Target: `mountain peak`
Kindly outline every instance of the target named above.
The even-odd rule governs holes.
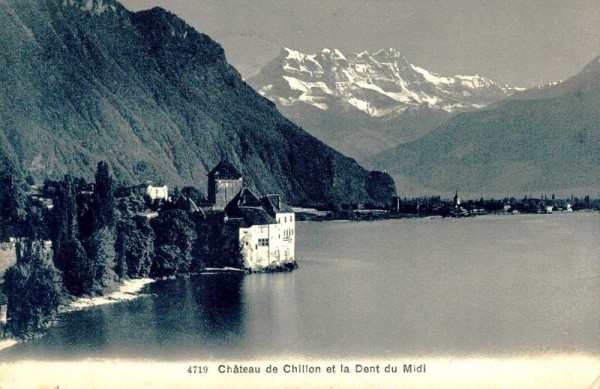
[[[333,59],[346,60],[346,58],[343,53],[339,50],[337,49],[333,49],[325,48],[320,52],[320,56],[326,58]]]
[[[340,104],[351,110],[356,109],[372,117],[396,116],[410,108],[427,107],[443,110],[448,113],[462,112],[480,108],[510,95],[515,89],[501,87],[485,77],[475,76],[442,76],[413,65],[397,50],[393,48],[382,49],[370,55],[367,51],[345,55],[338,49],[325,48],[316,54],[306,54],[285,47],[275,62],[271,62],[259,75],[249,80],[261,94],[282,105],[308,104],[323,111]]]
[[[408,62],[401,52],[393,48],[389,48],[385,49],[381,49],[376,52],[371,57],[380,62],[394,62],[399,60],[403,62],[409,63]]]
[[[304,54],[296,50],[290,48],[284,47],[280,50],[279,58],[284,59],[293,59],[300,60],[304,58],[305,56]]]
[[[160,62],[172,70],[175,68],[170,65],[177,67],[184,65],[188,67],[211,64],[222,64],[226,62],[224,51],[221,46],[208,36],[197,31],[176,15],[160,7],[133,13],[131,17],[133,23],[151,46],[155,48],[163,48],[159,52]]]

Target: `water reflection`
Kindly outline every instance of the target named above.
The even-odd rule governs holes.
[[[244,336],[244,307],[241,289],[244,276],[233,274],[216,274],[199,276],[171,281],[162,281],[151,285],[150,291],[156,294],[152,306],[152,310],[154,325],[154,341],[160,348],[160,357],[177,358],[194,357],[201,349],[203,353],[210,353],[221,346],[234,347]]]
[[[101,306],[67,314],[42,337],[0,352],[0,360],[31,359],[78,359],[90,357],[160,359],[185,359],[200,355],[211,355],[235,349],[244,338],[245,330],[245,313],[242,288],[243,275],[216,274],[175,280],[159,281],[150,285],[146,292],[153,295],[128,302]]]
[[[66,349],[69,353],[76,352],[80,349],[92,349],[101,350],[105,349],[108,342],[107,329],[107,323],[104,310],[91,310],[89,311],[81,312],[80,319],[72,323],[68,328],[63,326],[62,330],[65,332],[64,344],[60,349]]]
[[[21,343],[3,352],[0,356],[0,360],[28,359],[35,360],[66,359],[76,359],[86,357],[93,353],[106,351],[109,345],[108,326],[104,311],[100,309],[91,309],[62,315],[59,322],[45,335],[33,339],[26,343]]]
[[[239,339],[243,336],[244,330],[244,305],[242,299],[242,290],[243,276],[235,274],[231,275],[226,274],[222,275],[211,275],[202,277],[199,281],[190,283],[191,292],[197,307],[196,316],[199,326],[199,332],[208,333],[214,341],[220,342],[224,340],[230,341]]]

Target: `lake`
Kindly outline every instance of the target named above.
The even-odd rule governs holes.
[[[244,276],[218,274],[156,282],[145,287],[146,296],[129,302],[107,305],[67,314],[41,338],[1,351],[0,359],[51,359],[110,358],[168,360],[250,359],[256,357],[311,356],[323,358],[338,357],[387,357],[417,355],[493,356],[575,352],[600,356],[600,213],[561,213],[548,215],[489,216],[465,219],[411,219],[364,222],[299,223],[297,227],[297,252],[299,269],[291,273],[259,274]]]

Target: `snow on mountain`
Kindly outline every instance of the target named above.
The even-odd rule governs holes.
[[[281,106],[290,106],[302,103],[307,104],[322,110],[328,110],[333,105],[341,104],[349,109],[357,109],[372,117],[386,117],[403,113],[408,109],[426,106],[452,113],[464,112],[478,109],[509,96],[519,88],[503,87],[484,77],[478,76],[442,76],[409,63],[398,51],[391,49],[380,50],[373,54],[367,52],[344,54],[336,49],[324,49],[318,54],[305,54],[285,47],[277,58],[264,67],[258,75],[248,81],[262,94]]]

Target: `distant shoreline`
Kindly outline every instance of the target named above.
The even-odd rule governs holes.
[[[503,216],[544,215],[579,214],[584,213],[597,213],[599,211],[588,209],[573,211],[559,211],[547,214],[541,213],[523,213],[491,212],[477,215],[473,214],[465,216],[422,215],[402,213],[392,213],[385,211],[377,210],[373,211],[353,211],[331,212],[324,215],[319,215],[309,212],[296,212],[298,222],[365,222],[389,220],[416,219],[463,219],[489,217]]]

